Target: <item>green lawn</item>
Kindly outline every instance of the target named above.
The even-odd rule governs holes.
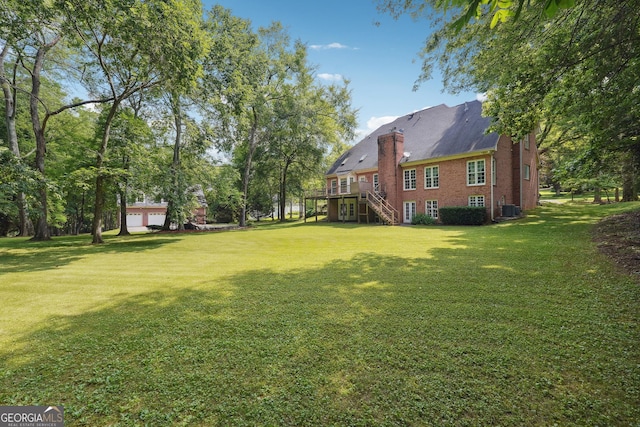
[[[66,426],[143,425],[341,425],[452,425],[459,426],[636,425],[640,419],[640,285],[599,255],[590,240],[589,228],[602,216],[640,207],[640,203],[599,206],[568,203],[541,207],[522,220],[481,227],[396,227],[311,223],[269,224],[246,231],[180,234],[141,234],[122,239],[107,233],[106,245],[90,246],[88,236],[58,238],[48,243],[28,243],[21,239],[0,239],[0,405],[64,405]]]

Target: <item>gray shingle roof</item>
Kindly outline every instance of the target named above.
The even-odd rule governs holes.
[[[481,116],[482,104],[478,101],[472,101],[453,107],[449,107],[444,104],[406,115],[380,127],[355,145],[346,152],[332,165],[327,174],[339,174],[366,169],[377,168],[377,137],[389,133],[394,129],[404,133],[404,151],[410,153],[409,161],[432,159],[492,149],[496,148],[499,135],[496,133],[484,134],[490,123],[490,118]]]

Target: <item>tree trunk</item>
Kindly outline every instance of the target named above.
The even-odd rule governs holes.
[[[6,57],[9,51],[9,45],[5,44],[0,55],[0,86],[2,87],[5,103],[5,119],[7,131],[7,137],[10,150],[17,158],[21,160],[21,155],[18,143],[18,139],[16,127],[16,112],[15,108],[16,100],[16,92],[12,87],[12,83],[15,84],[16,65],[13,68],[13,83],[6,78],[5,65],[4,67]],[[21,192],[17,196],[16,201],[19,214],[19,236],[25,236],[32,234],[33,226],[27,215],[25,194]]]
[[[173,209],[173,204],[172,199],[168,200],[165,216],[165,219],[162,228],[163,230],[168,231],[171,229],[171,220],[170,213]]]
[[[640,147],[633,147],[637,150],[629,150],[631,151],[622,158],[622,173],[623,177],[622,200],[624,202],[634,201],[638,199],[638,187],[640,163]]]
[[[247,204],[248,198],[248,190],[252,165],[252,160],[257,144],[257,129],[258,125],[257,118],[257,114],[254,109],[254,114],[252,126],[250,133],[249,144],[249,150],[248,150],[244,173],[242,177],[242,188],[243,196],[242,194],[241,212],[239,220],[239,227],[246,227]]]
[[[169,231],[171,222],[175,221],[177,225],[177,230],[184,231],[184,227],[185,219],[182,213],[184,207],[180,201],[185,197],[181,193],[187,190],[183,186],[183,181],[181,178],[181,162],[180,153],[182,138],[182,121],[180,101],[178,95],[172,94],[170,102],[174,120],[174,124],[176,131],[173,152],[173,157],[170,170],[171,176],[171,186],[169,193],[167,209],[163,229]]]
[[[280,221],[283,222],[287,219],[285,217],[286,205],[286,189],[288,169],[291,160],[287,159],[281,173],[280,179],[279,192],[279,211]]]
[[[122,182],[119,187],[120,207],[120,230],[118,234],[119,236],[123,236],[130,235],[127,224],[127,196],[128,180],[126,174]],[[128,172],[129,169],[129,160],[128,156],[124,155],[123,158],[123,169]]]
[[[85,199],[85,192],[83,189],[81,203],[79,215],[79,220],[76,232],[76,235],[81,233],[82,229],[84,225],[84,219]]]
[[[597,185],[594,189],[594,198],[593,203],[601,204],[602,202],[601,192],[601,188],[598,186]]]
[[[120,99],[115,99],[112,105],[105,122],[101,145],[96,160],[96,167],[97,171],[95,195],[94,216],[92,226],[93,244],[99,244],[104,242],[102,238],[102,219],[105,200],[105,193],[106,179],[102,172],[103,167],[108,145],[111,125],[120,103]]]
[[[15,105],[15,92],[11,86],[11,82],[7,79],[4,65],[6,57],[9,51],[9,47],[6,43],[0,55],[0,84],[2,87],[5,103],[5,118],[7,129],[7,135],[9,147],[13,153],[19,156],[18,138],[17,136],[15,118],[16,118]]]
[[[36,225],[35,234],[31,240],[38,241],[43,241],[51,239],[50,231],[48,227],[48,210],[47,189],[45,179],[45,165],[46,143],[43,126],[40,121],[39,112],[39,107],[40,75],[43,65],[47,47],[43,46],[37,51],[31,76],[32,83],[29,107],[33,130],[36,141],[35,167],[40,174],[38,194],[40,203],[38,215],[38,219]]]
[[[120,230],[117,236],[125,236],[130,235],[127,225],[127,210],[126,208],[127,204],[127,200],[126,181],[124,187],[119,193],[120,199]]]

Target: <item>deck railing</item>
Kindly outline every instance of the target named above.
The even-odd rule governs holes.
[[[345,186],[339,187],[329,187],[322,189],[317,189],[306,191],[306,197],[315,198],[319,198],[327,196],[360,195],[361,198],[366,198],[366,193],[373,190],[373,185],[372,183],[361,181],[363,182],[352,182]]]
[[[333,188],[329,187],[322,189],[308,190],[305,197],[310,198],[324,198],[328,196],[357,195],[361,201],[366,201],[368,204],[378,215],[384,222],[394,225],[399,223],[400,219],[399,213],[392,205],[388,203],[386,199],[373,189],[373,184],[368,182],[354,182],[349,184],[348,193],[340,193],[338,188]]]
[[[393,225],[398,224],[399,220],[399,215],[397,210],[392,206],[383,198],[377,193],[370,191],[369,190],[366,194],[367,201],[369,204],[383,221]]]

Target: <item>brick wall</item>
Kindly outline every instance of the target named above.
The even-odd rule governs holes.
[[[401,197],[400,193],[402,182],[401,172],[398,167],[404,151],[404,134],[397,132],[393,132],[378,137],[378,168],[380,191],[386,194],[387,201],[398,210],[398,202],[401,207]]]
[[[402,167],[402,176],[405,170],[416,169],[416,190],[404,190],[401,185],[401,199],[396,207],[401,213],[404,201],[416,201],[416,213],[425,213],[425,200],[437,200],[439,207],[448,206],[467,206],[469,195],[482,195],[485,199],[485,204],[488,208],[490,201],[491,181],[490,162],[490,155],[484,155],[460,159],[448,160],[411,166]],[[469,186],[467,184],[467,161],[485,159],[485,184]],[[424,188],[424,168],[438,165],[439,171],[439,188]]]
[[[526,144],[522,151],[522,161],[523,165],[529,165],[530,174],[529,179],[523,179],[522,184],[523,188],[522,207],[523,210],[527,210],[535,208],[537,205],[539,197],[539,188],[538,163],[538,155],[537,146],[534,132],[529,135],[529,146],[527,150]]]

